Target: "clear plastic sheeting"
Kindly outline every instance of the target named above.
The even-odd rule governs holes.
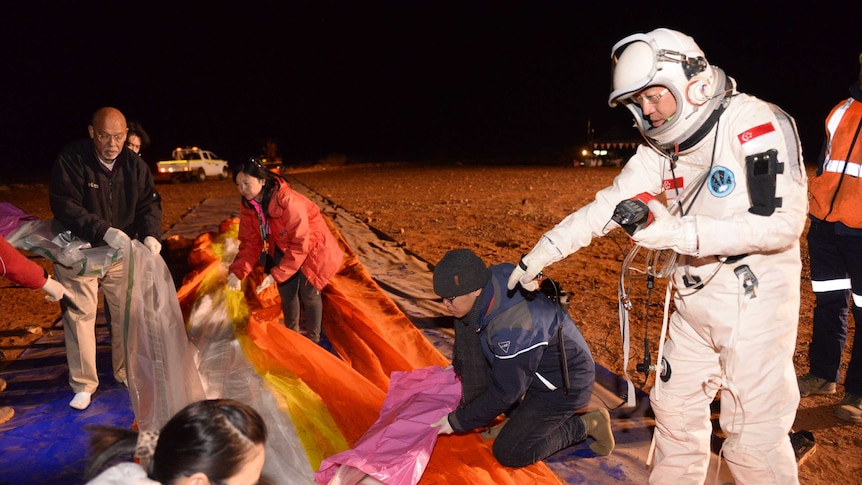
[[[161,256],[154,255],[139,241],[133,240],[128,247],[118,250],[105,246],[94,248],[73,236],[55,221],[38,221],[17,228],[19,248],[42,255],[56,263],[77,265],[80,274],[103,275],[109,265],[128,254],[124,283],[129,297],[122,313],[112,314],[112,318],[123,319],[126,342],[129,394],[138,430],[158,430],[177,412],[191,402],[209,398],[230,398],[249,404],[261,414],[268,426],[264,474],[277,484],[313,483],[312,463],[317,464],[310,460],[291,418],[289,402],[283,396],[301,394],[287,377],[261,376],[246,356],[229,314],[224,282],[227,265],[223,263],[210,265],[196,283],[188,321],[188,333],[177,291],[168,268]],[[235,252],[237,243],[234,239],[226,250]],[[314,404],[302,403],[303,409],[312,409]],[[274,390],[278,386],[295,391]],[[341,447],[347,447],[342,438],[339,442]]]
[[[352,449],[325,459],[315,477],[318,482],[333,485],[353,485],[360,482],[366,475],[387,485],[416,485],[421,478],[437,441],[437,429],[429,426],[456,408],[461,395],[460,384],[452,369],[445,370],[437,366],[430,366],[408,372],[393,372],[390,379],[390,387],[381,409],[379,418],[360,439]],[[351,468],[363,472],[357,475]]]
[[[130,397],[138,428],[142,430],[158,430],[177,412],[190,403],[207,398],[196,363],[198,351],[188,338],[172,278],[164,261],[159,255],[153,255],[141,242],[134,240],[131,246],[132,259],[128,265],[128,277],[131,283],[128,288],[130,297],[125,314],[125,325],[127,357],[127,371]]]
[[[73,269],[80,275],[102,276],[111,265],[123,257],[123,250],[119,250],[106,246],[92,247],[89,242],[81,240],[58,221],[54,219],[48,220],[22,220],[19,225],[8,234],[7,241],[15,247],[44,257],[54,262]]]
[[[205,386],[207,398],[227,397],[250,405],[259,413],[267,424],[266,459],[262,473],[274,483],[284,484],[297,483],[313,483],[313,472],[306,452],[291,419],[287,404],[256,371],[244,354],[228,314],[224,285],[213,287],[199,298],[192,309],[189,320],[189,336],[196,343],[200,351],[199,370]],[[218,277],[218,270],[212,275]]]
[[[188,339],[182,314],[168,267],[160,256],[154,255],[136,239],[123,249],[117,249],[106,246],[93,247],[87,242],[76,237],[56,220],[32,221],[20,225],[12,232],[16,247],[43,256],[57,264],[73,268],[81,275],[103,276],[108,268],[121,258],[126,258],[123,286],[127,288],[128,301],[121,312],[115,312],[111,317],[123,320],[126,345],[127,373],[130,397],[138,430],[158,430],[177,412],[189,403],[206,398],[195,361],[197,350]]]

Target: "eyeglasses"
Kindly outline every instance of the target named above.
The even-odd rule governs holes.
[[[661,98],[668,93],[668,89],[664,88],[660,93],[648,95],[641,93],[632,96],[632,99],[637,103],[642,105],[647,104],[654,105],[660,102]]]
[[[452,297],[448,297],[443,299],[451,305],[454,304],[454,300],[459,296],[454,296]]]
[[[100,142],[104,142],[108,141],[112,139],[118,143],[122,143],[125,138],[126,138],[126,134],[112,135],[104,133],[99,133],[95,135]]]

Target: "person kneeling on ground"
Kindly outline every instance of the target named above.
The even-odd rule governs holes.
[[[250,485],[262,483],[261,473],[265,460],[266,425],[258,412],[248,405],[229,399],[212,399],[191,403],[174,415],[158,433],[147,432],[139,433],[126,429],[103,426],[90,426],[90,458],[85,474],[88,485],[216,484]],[[131,459],[133,454],[142,464],[127,462],[115,463],[119,460]]]
[[[515,266],[507,262],[489,267],[470,249],[457,249],[446,253],[434,270],[433,283],[435,293],[443,298],[444,306],[455,318],[454,369],[462,384],[462,400],[457,408],[434,424],[440,434],[462,433],[491,424],[501,414],[507,414],[508,420],[491,432],[496,435],[492,450],[495,457],[504,466],[523,467],[544,459],[562,449],[585,440],[588,435],[597,440],[589,446],[598,455],[610,455],[615,445],[608,411],[602,408],[579,416],[578,411],[588,405],[594,384],[595,364],[584,338],[562,306],[540,292],[509,292],[505,285]],[[568,373],[563,373],[563,360]]]

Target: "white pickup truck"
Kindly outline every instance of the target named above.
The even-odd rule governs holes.
[[[230,176],[228,162],[217,157],[213,152],[196,147],[174,148],[172,155],[173,159],[169,160],[159,161],[156,168],[155,180],[178,182],[185,180],[193,180],[204,181],[209,177],[217,177],[224,180]]]

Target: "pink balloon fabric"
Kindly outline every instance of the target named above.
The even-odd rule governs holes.
[[[461,386],[452,368],[444,369],[438,366],[431,366],[407,372],[391,372],[390,386],[378,419],[359,440],[354,448],[324,459],[314,479],[319,483],[329,483],[343,467],[354,468],[387,485],[415,485],[421,478],[437,440],[437,430],[429,426],[456,408],[461,396]]]

